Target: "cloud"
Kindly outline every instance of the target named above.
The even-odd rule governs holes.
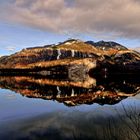
[[[15,51],[16,47],[10,46],[5,48],[7,49],[6,50],[11,52]]]
[[[131,38],[140,39],[140,17],[139,19],[140,11],[140,0],[104,0],[106,1],[100,0],[85,0],[87,1],[81,0],[43,0],[13,0],[8,3],[0,6],[1,11],[0,12],[0,20],[6,20],[26,25],[32,27],[48,31],[59,33],[69,32],[70,34],[74,33],[91,34],[100,34],[119,37]]]

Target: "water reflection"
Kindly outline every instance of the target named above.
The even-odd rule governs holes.
[[[104,104],[115,104],[124,99],[128,97],[133,96],[139,93],[140,89],[140,83],[139,79],[137,75],[111,75],[111,76],[107,78],[103,78],[97,75],[94,78],[89,76],[89,75],[83,78],[83,77],[75,80],[72,75],[71,77],[73,78],[64,78],[64,77],[60,80],[61,75],[53,74],[51,78],[50,74],[48,77],[44,76],[35,75],[31,77],[32,76],[0,76],[0,87],[2,88],[9,89],[18,93],[19,93],[24,96],[32,98],[39,98],[49,100],[56,100],[61,103],[63,103],[68,106],[74,106],[82,104],[91,104],[95,103]]]
[[[41,73],[31,76],[0,76],[0,88],[9,89],[19,94],[15,94],[16,98],[20,94],[28,98],[22,98],[21,96],[14,101],[1,99],[0,105],[1,109],[0,112],[3,117],[0,117],[0,139],[13,140],[25,139],[27,140],[50,139],[54,140],[56,139],[73,140],[77,139],[82,140],[86,139],[97,140],[140,140],[140,103],[137,97],[140,92],[140,80],[138,75],[108,75],[106,78],[101,75],[97,75],[91,76],[85,73],[86,76],[80,76],[76,71],[69,74],[65,73],[59,73],[47,74],[43,70]],[[29,98],[44,99],[45,100],[33,100]],[[37,105],[38,101],[42,103],[41,105]],[[76,106],[70,108],[68,106]],[[22,113],[23,117],[19,117]],[[49,105],[45,106],[47,102]]]
[[[11,123],[6,125],[6,127],[4,127],[0,126],[0,129],[3,133],[0,137],[7,140],[24,139],[28,140],[33,139],[37,140],[44,139],[51,139],[55,140],[56,139],[73,140],[77,139],[81,140],[88,139],[94,140],[92,139],[99,140],[115,140],[113,139],[120,140],[139,140],[140,138],[140,111],[139,106],[140,104],[132,104],[132,103],[128,106],[127,107],[125,102],[116,107],[116,109],[106,107],[106,108],[103,109],[113,110],[111,114],[108,114],[101,110],[102,109],[88,111],[86,112],[75,111],[65,112],[64,111],[58,112],[49,113],[27,119],[20,121],[15,121]]]

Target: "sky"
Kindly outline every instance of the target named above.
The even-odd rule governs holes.
[[[133,48],[140,47],[140,0],[0,0],[0,56],[4,55],[8,55],[14,53],[23,49],[24,48],[38,46],[43,45],[52,44],[64,41],[69,38],[73,38],[78,39],[85,41],[89,40],[98,41],[102,40],[109,41],[114,41],[119,43],[129,48]]]

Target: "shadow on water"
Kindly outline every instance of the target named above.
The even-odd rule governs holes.
[[[40,139],[49,139],[56,140],[54,139],[79,140],[89,139],[94,140],[135,140],[140,140],[140,111],[139,107],[140,103],[136,104],[128,101],[122,100],[134,96],[140,93],[140,80],[138,75],[110,75],[107,77],[103,77],[99,75],[95,75],[91,77],[88,75],[84,76],[77,76],[73,75],[73,73],[69,75],[65,73],[64,75],[53,73],[53,75],[44,76],[40,75],[26,76],[0,76],[0,88],[9,89],[29,98],[38,98],[46,100],[55,100],[69,107],[74,106],[85,104],[91,105],[95,103],[102,105],[106,105],[103,109],[96,110],[92,110],[84,112],[71,110],[66,112],[62,110],[61,112],[53,112],[30,118],[24,120],[14,121],[4,127],[0,126],[0,139],[5,139],[9,140],[14,139],[24,139],[28,140],[33,139],[33,140]],[[105,114],[104,110],[112,110],[111,114]]]

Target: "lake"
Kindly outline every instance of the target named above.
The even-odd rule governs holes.
[[[0,76],[0,140],[14,140],[18,139],[23,140],[49,139],[53,140],[58,139],[67,140],[78,139],[86,140],[84,139],[99,140],[139,140],[140,138],[140,82],[138,76],[128,75],[130,76],[115,76],[115,78],[103,79],[97,77],[91,79],[88,77],[85,81],[77,79],[68,80],[64,79],[60,81],[59,78],[51,77],[41,77],[37,76],[33,77],[19,76]]]

